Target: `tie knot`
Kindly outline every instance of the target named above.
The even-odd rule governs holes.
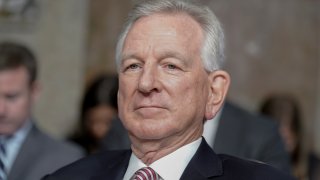
[[[133,180],[160,180],[159,175],[150,167],[146,167],[142,168],[136,171],[132,179]]]

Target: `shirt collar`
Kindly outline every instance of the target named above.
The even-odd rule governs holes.
[[[161,178],[166,180],[169,179],[179,179],[181,176],[184,170],[187,166],[189,162],[196,152],[201,143],[201,136],[200,138],[180,148],[166,156],[156,161],[149,166],[150,167],[156,171],[161,177]],[[128,168],[124,177],[124,180],[129,180],[137,170],[143,167],[148,167],[139,159],[138,159],[134,153],[132,153],[130,159]]]
[[[9,172],[18,153],[27,135],[31,129],[32,128],[32,124],[31,120],[27,120],[22,127],[11,136],[7,139],[6,144],[6,150],[7,154],[5,160],[4,158],[4,163],[8,172]]]
[[[221,109],[216,115],[213,119],[207,120],[204,124],[203,136],[211,148],[213,148],[215,140],[215,138],[217,133],[219,122],[221,118],[222,110],[224,109]]]

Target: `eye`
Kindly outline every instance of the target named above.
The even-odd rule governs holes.
[[[179,65],[172,63],[168,63],[164,65],[164,68],[168,70],[169,71],[176,71],[181,70],[181,67]]]
[[[173,70],[177,69],[177,66],[176,66],[172,64],[168,64],[167,67],[168,69]]]
[[[129,65],[125,67],[124,71],[134,71],[139,69],[142,67],[137,63],[131,63],[133,64],[129,64]]]
[[[19,94],[17,93],[13,94],[8,94],[5,96],[8,101],[15,101],[17,98],[18,100]]]
[[[132,64],[128,66],[127,69],[135,69],[139,68],[139,65],[137,64]]]

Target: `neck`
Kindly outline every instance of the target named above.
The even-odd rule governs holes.
[[[170,138],[161,139],[153,140],[143,140],[133,136],[131,136],[131,139],[132,143],[131,148],[133,152],[144,164],[149,165],[161,158],[175,151],[183,146],[188,144],[196,140],[201,137],[202,133],[203,132],[195,132],[195,133],[188,136],[183,135],[175,138],[170,137]]]

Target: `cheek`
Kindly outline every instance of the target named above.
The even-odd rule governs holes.
[[[133,84],[137,81],[135,80],[133,80],[121,78],[119,82],[118,99],[118,101],[122,103],[123,105],[124,100],[126,100],[132,96],[133,91],[134,93],[135,88],[135,84]]]
[[[10,111],[12,115],[17,116],[20,118],[28,118],[24,116],[27,116],[29,114],[31,106],[31,101],[28,99],[21,99],[16,102],[10,104]]]
[[[120,117],[124,114],[124,111],[129,111],[130,109],[130,103],[132,103],[133,102],[134,94],[135,93],[138,81],[139,80],[137,80],[133,78],[127,78],[121,77],[119,83],[119,88],[117,97],[118,99],[118,113]]]
[[[118,114],[120,119],[123,119],[123,112],[125,108],[124,105],[124,101],[123,103],[124,99],[123,95],[121,91],[122,90],[119,90],[118,95],[118,101],[117,99],[118,103],[117,101],[118,105]]]
[[[181,90],[177,91],[180,95],[181,99],[181,101],[185,103],[183,103],[181,104],[188,105],[195,105],[199,107],[199,104],[205,104],[205,101],[207,96],[208,90],[204,83],[196,80],[194,81],[186,81],[182,84],[184,85],[177,86],[174,90],[181,88],[179,89]]]

